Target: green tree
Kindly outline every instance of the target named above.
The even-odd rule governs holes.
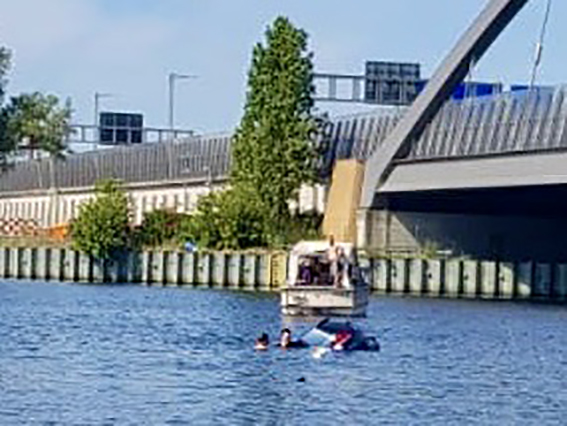
[[[74,248],[100,259],[107,259],[128,248],[130,235],[130,222],[131,212],[129,200],[124,191],[116,181],[108,180],[97,183],[95,191],[95,197],[84,204],[80,208],[78,216],[71,224],[71,235]]]
[[[302,184],[313,182],[315,178],[316,148],[315,143],[319,124],[312,114],[314,89],[312,55],[307,49],[307,33],[293,26],[287,18],[278,17],[266,33],[266,44],[257,44],[254,49],[252,62],[248,78],[248,89],[244,116],[234,138],[231,182],[234,187],[247,187],[246,193],[256,197],[260,207],[267,239],[272,243],[281,242],[290,216],[289,202],[298,198],[298,193]]]
[[[54,158],[63,158],[67,148],[66,141],[71,132],[70,122],[71,110],[69,102],[61,106],[57,97],[52,95],[44,95],[38,92],[31,94],[24,94],[12,98],[2,112],[0,121],[4,124],[5,145],[9,152],[23,149],[30,150],[31,156],[38,150],[48,154]]]

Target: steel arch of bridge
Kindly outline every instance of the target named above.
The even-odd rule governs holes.
[[[420,134],[426,125],[439,111],[443,104],[449,97],[458,84],[464,80],[472,63],[477,62],[528,2],[530,0],[490,0],[489,4],[485,7],[440,65],[421,94],[415,101],[385,141],[381,149],[377,151],[367,160],[360,207],[368,209],[372,207],[378,186],[386,179],[391,169],[393,160],[400,151]]]

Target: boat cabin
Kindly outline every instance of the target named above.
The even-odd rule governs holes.
[[[351,288],[357,279],[358,269],[354,248],[352,244],[344,243],[336,243],[332,249],[328,242],[302,242],[295,245],[290,254],[289,261],[289,271],[288,286],[313,286],[345,288]],[[331,250],[335,250],[335,254],[330,254]],[[334,266],[332,256],[335,255]]]

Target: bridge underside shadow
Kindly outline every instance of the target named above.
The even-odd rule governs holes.
[[[489,258],[514,261],[531,260],[554,261],[567,261],[567,185],[504,188],[426,191],[381,194],[374,210],[367,212],[370,226],[365,228],[366,234],[364,238],[369,248],[386,252],[435,253],[440,251],[453,255],[459,255],[485,259]]]

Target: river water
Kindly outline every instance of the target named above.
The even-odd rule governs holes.
[[[567,308],[524,304],[384,298],[373,298],[367,317],[359,323],[368,333],[377,335],[383,347],[380,353],[331,354],[316,360],[308,350],[282,351],[275,348],[263,354],[252,351],[253,338],[264,330],[275,336],[282,326],[277,296],[197,290],[145,288],[136,286],[88,286],[39,283],[0,283],[0,425],[328,425],[332,424],[459,425],[539,425],[564,424],[567,420]],[[292,324],[297,333],[308,327],[304,324]]]

